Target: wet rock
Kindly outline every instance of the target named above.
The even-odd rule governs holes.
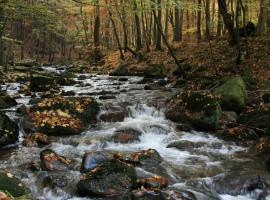
[[[168,145],[167,144],[167,148],[176,148],[180,150],[186,151],[190,151],[194,149],[195,148],[199,148],[205,145],[205,143],[196,143],[191,141],[185,140],[180,140],[182,141],[177,141],[173,142]]]
[[[178,79],[174,82],[173,87],[174,88],[183,88],[187,83],[187,81],[183,79]]]
[[[131,143],[137,141],[139,141],[139,137],[142,133],[140,131],[133,129],[119,129],[118,131],[117,129],[112,137],[112,139],[114,142],[123,143]]]
[[[153,84],[149,84],[144,86],[144,90],[158,90],[162,89],[162,87],[155,83],[151,83]]]
[[[116,99],[116,96],[110,95],[103,95],[98,98],[101,100],[107,100],[112,99]]]
[[[19,130],[18,125],[14,122],[6,115],[1,112],[0,113],[0,147],[11,144],[14,144],[18,139],[19,134]]]
[[[210,94],[190,92],[181,93],[177,94],[173,97],[167,100],[165,107],[165,114],[167,118],[173,121],[186,124],[189,124],[193,126],[198,130],[206,131],[213,130],[217,129],[219,125],[219,121],[222,114],[222,111],[219,104],[215,98]]]
[[[268,181],[264,178],[259,176],[239,175],[239,174],[236,176],[227,174],[226,176],[222,177],[218,177],[214,178],[214,187],[219,194],[229,194],[235,196],[240,195],[244,195],[250,192],[254,191],[258,189],[261,190],[265,190],[268,186],[269,185]]]
[[[222,114],[220,121],[223,125],[231,124],[232,123],[236,123],[238,118],[237,114],[235,112],[229,111],[223,111]]]
[[[24,104],[22,105],[21,106],[17,108],[16,112],[20,115],[26,115],[28,111],[28,109]]]
[[[77,94],[73,91],[63,91],[62,90],[61,95],[66,96],[74,96]]]
[[[80,170],[81,173],[85,173],[89,172],[99,166],[103,164],[104,162],[108,161],[109,157],[108,155],[103,152],[91,152],[89,153],[85,153],[83,157],[82,164]]]
[[[17,105],[17,104],[16,100],[8,95],[5,95],[1,96],[0,94],[0,109],[6,109]]]
[[[42,170],[49,171],[63,171],[71,169],[73,166],[73,161],[63,156],[58,155],[57,153],[52,150],[49,149],[41,151],[40,155],[41,165]]]
[[[193,129],[194,128],[190,125],[186,124],[178,124],[176,127],[177,130],[185,132],[191,132]]]
[[[43,99],[36,104],[31,107],[27,117],[25,119],[25,129],[30,132],[40,132],[52,135],[67,135],[78,134],[84,130],[88,124],[94,121],[99,110],[99,106],[95,99],[90,97],[84,97],[80,98],[76,97],[69,97],[55,96],[57,97]]]
[[[88,77],[85,75],[80,75],[78,78],[78,80],[86,80]]]
[[[151,64],[145,69],[144,73],[144,77],[147,78],[163,78],[165,76],[164,72],[164,68],[165,68],[163,64]]]
[[[186,71],[190,71],[192,69],[192,65],[188,63],[181,63],[179,67],[178,65],[174,71],[173,70],[173,75],[179,77],[179,76],[183,76],[182,70]]]
[[[128,76],[130,73],[127,65],[121,64],[109,74],[111,75],[109,76]]]
[[[54,78],[44,75],[35,74],[31,76],[30,84],[29,88],[31,91],[38,92],[47,91],[56,86],[56,82],[55,82]]]
[[[100,115],[100,120],[104,121],[105,122],[123,122],[125,117],[125,112],[119,111],[115,112],[107,112]]]
[[[168,185],[168,179],[164,177],[159,176],[155,176],[153,177],[145,178],[138,180],[138,188],[141,188],[142,187],[149,190],[160,190],[167,187]]]
[[[246,127],[240,126],[238,127],[228,128],[219,132],[217,132],[217,136],[221,136],[224,139],[231,140],[245,144],[245,143],[254,141],[258,141],[259,137],[259,136],[253,129]]]
[[[137,84],[143,84],[152,83],[155,81],[151,78],[143,78],[143,79],[137,82]]]
[[[240,77],[231,77],[226,80],[222,85],[214,89],[215,94],[220,96],[220,104],[223,110],[228,111],[234,111],[238,113],[243,110],[246,104],[247,93],[245,84],[242,78]]]
[[[167,198],[159,191],[151,191],[143,189],[140,189],[132,191],[131,198],[133,200],[167,200]]]
[[[197,200],[197,198],[195,194],[189,191],[185,190],[167,190],[169,191],[165,191],[167,198],[165,199],[170,200]]]
[[[77,184],[78,191],[81,196],[98,197],[113,197],[117,198],[117,196],[122,196],[130,192],[133,187],[136,186],[137,175],[136,174],[135,168],[131,166],[117,160],[113,159],[104,163],[90,172],[86,174],[84,178]]]
[[[127,82],[128,80],[128,78],[119,78],[118,81],[123,82]]]
[[[262,98],[263,98],[264,103],[270,103],[270,92],[265,92],[267,93],[263,94]]]
[[[24,146],[32,147],[42,145],[46,145],[50,143],[48,136],[42,133],[33,133],[29,134],[26,134],[23,143]]]
[[[56,188],[64,188],[68,186],[69,181],[68,177],[64,176],[66,175],[61,174],[57,175],[57,174],[53,175],[50,175],[46,177],[43,181],[43,185],[46,187],[54,188],[58,187]]]
[[[11,197],[17,198],[25,196],[25,198],[28,194],[28,190],[20,180],[15,177],[16,176],[8,172],[0,171],[0,191],[7,192],[9,192],[7,193],[13,196]]]

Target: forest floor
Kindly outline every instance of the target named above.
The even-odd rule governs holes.
[[[183,42],[178,44],[174,43],[173,47],[177,57],[181,61],[185,63],[191,64],[194,69],[202,66],[206,69],[201,76],[215,76],[219,75],[223,76],[241,73],[242,71],[247,69],[252,71],[255,77],[259,79],[270,79],[270,37],[253,37],[248,39],[248,48],[249,58],[246,57],[246,48],[244,38],[241,42],[242,54],[242,63],[236,66],[235,62],[237,53],[235,48],[230,47],[226,38],[215,40],[210,41],[212,42],[191,43]],[[139,52],[146,58],[142,61],[140,61],[134,57],[131,53],[125,53],[125,59],[124,63],[128,65],[131,68],[145,68],[151,64],[162,64],[165,66],[165,70],[169,75],[175,68],[176,64],[165,48],[163,51],[153,51],[149,52],[141,51]],[[109,53],[105,58],[106,64],[98,69],[98,71],[106,72],[110,72],[121,63],[119,53],[117,50]]]

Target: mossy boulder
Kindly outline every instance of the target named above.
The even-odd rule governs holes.
[[[163,64],[150,64],[149,67],[148,65],[144,71],[144,77],[149,78],[163,78],[165,76],[164,72],[164,68],[165,68]]]
[[[126,76],[130,75],[130,73],[127,65],[123,64],[121,64],[109,74],[112,76]]]
[[[1,96],[0,94],[0,109],[5,109],[9,108],[13,106],[16,106],[17,104],[16,100],[8,95],[5,95]]]
[[[222,84],[218,87],[214,89],[214,94],[220,96],[220,104],[223,110],[228,111],[233,111],[238,112],[238,113],[244,109],[246,104],[247,92],[245,84],[242,78],[240,77],[232,77],[230,78],[229,78]]]
[[[15,143],[18,139],[19,133],[19,129],[17,124],[11,120],[8,116],[3,113],[0,112],[0,147],[11,144]]]
[[[204,93],[188,92],[184,92],[186,93],[181,92],[168,100],[165,107],[165,113],[167,118],[174,121],[186,124],[190,124],[194,126],[198,130],[206,131],[210,130],[214,130],[218,128],[219,124],[219,120],[222,115],[222,111],[220,106],[215,97],[210,94]]]
[[[34,59],[24,59],[20,61],[15,64],[17,66],[21,66],[30,67],[39,66],[39,63]]]
[[[241,76],[244,82],[249,89],[251,89],[255,88],[256,84],[257,86],[257,81],[253,74],[250,70],[245,70],[245,71],[241,73]]]
[[[122,197],[131,191],[132,188],[136,186],[137,176],[135,168],[116,159],[111,160],[107,161],[90,172],[87,173],[83,179],[79,181],[77,185],[78,191],[81,196],[98,197],[114,197],[118,199],[117,197]]]
[[[49,76],[39,74],[35,74],[31,76],[29,89],[34,92],[40,92],[47,91],[56,86],[56,83],[54,78]]]
[[[0,171],[0,191],[10,195],[15,198],[24,197],[23,199],[28,199],[27,197],[28,193],[28,189],[25,187],[23,183],[12,174],[8,172]]]

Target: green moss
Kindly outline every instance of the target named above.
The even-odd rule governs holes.
[[[13,177],[9,177],[6,172],[0,171],[0,191],[2,191],[11,195],[16,198],[23,196],[27,196],[27,189],[25,187],[17,178]]]
[[[239,112],[245,107],[247,94],[246,87],[242,78],[240,77],[233,77],[228,79],[225,83],[215,89],[214,88],[214,93],[221,96],[220,103],[221,106],[223,110],[228,111],[234,111]]]

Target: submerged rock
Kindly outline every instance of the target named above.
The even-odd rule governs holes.
[[[125,116],[125,112],[121,111],[116,111],[114,112],[110,112],[102,113],[99,118],[103,121],[106,122],[120,122],[124,121]]]
[[[131,143],[136,141],[140,141],[139,136],[143,134],[139,131],[135,129],[127,128],[126,129],[122,129],[116,130],[113,136],[112,137],[112,138],[114,142],[123,143]]]
[[[24,146],[33,147],[33,146],[46,145],[50,143],[50,142],[47,135],[46,135],[42,133],[32,133],[30,134],[26,134],[23,143]]]
[[[52,150],[48,149],[47,150],[43,150],[40,154],[41,165],[41,169],[47,171],[63,171],[67,170],[72,169],[73,165],[73,161],[63,156],[58,155],[57,153]]]
[[[173,121],[190,124],[194,126],[198,130],[206,131],[210,130],[214,130],[218,128],[220,118],[222,114],[222,111],[219,104],[215,98],[211,94],[191,92],[187,92],[183,93],[181,92],[168,100],[165,106],[165,114],[167,118]]]
[[[144,178],[137,181],[138,183],[138,188],[141,188],[142,187],[149,190],[160,190],[167,187],[168,185],[168,179],[164,177],[158,176],[153,176],[155,177]]]
[[[6,115],[1,112],[0,113],[0,147],[11,144],[15,143],[18,139],[19,134],[19,130],[18,125],[14,122]]]
[[[117,198],[119,196],[123,196],[130,192],[132,188],[136,186],[137,177],[135,168],[122,162],[118,160],[113,159],[104,163],[85,175],[83,179],[79,181],[77,185],[78,191],[81,196],[98,197],[113,197]]]
[[[12,195],[12,197],[16,198],[16,199],[21,197],[22,198],[27,199],[28,191],[28,190],[20,180],[15,177],[16,176],[8,172],[0,171],[0,191],[2,191],[6,193],[8,193],[8,195]],[[3,200],[5,200],[4,198]]]
[[[140,189],[132,191],[131,198],[133,200],[167,200],[166,196],[161,193],[161,191],[154,191],[142,189]]]
[[[247,92],[245,84],[242,78],[240,77],[231,77],[226,80],[223,84],[213,90],[215,94],[220,96],[220,104],[223,110],[228,111],[234,111],[239,113],[239,112],[243,110],[246,104]]]

